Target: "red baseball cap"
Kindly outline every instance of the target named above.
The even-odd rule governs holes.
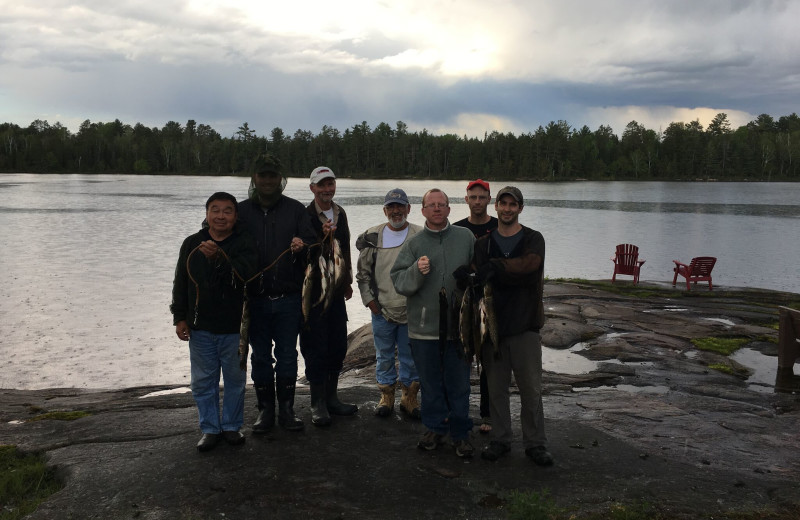
[[[487,191],[490,191],[490,188],[489,183],[481,179],[477,179],[477,180],[472,181],[468,184],[467,189],[468,190],[472,189],[474,187],[481,187]]]

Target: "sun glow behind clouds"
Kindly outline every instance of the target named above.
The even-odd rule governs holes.
[[[496,39],[479,21],[469,24],[458,13],[445,17],[432,7],[411,2],[398,5],[356,1],[339,2],[257,3],[241,0],[224,3],[207,0],[189,0],[187,11],[204,18],[222,20],[248,27],[253,33],[242,38],[263,38],[272,42],[270,62],[284,70],[307,70],[314,67],[352,67],[416,69],[451,78],[480,76],[498,68]],[[362,57],[356,48],[360,45],[369,48],[373,37],[384,38],[398,44],[390,53],[380,56]],[[247,43],[228,42],[238,47],[248,47]]]

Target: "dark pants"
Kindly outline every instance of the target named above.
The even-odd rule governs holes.
[[[249,340],[252,348],[251,363],[251,376],[255,386],[272,386],[275,377],[295,381],[297,377],[297,338],[302,315],[301,310],[300,293],[296,292],[277,299],[265,297],[252,299],[249,304],[251,319],[250,318]],[[273,371],[273,341],[276,361]]]
[[[347,351],[347,315],[344,297],[334,297],[328,309],[322,314],[322,305],[315,306],[311,309],[308,322],[301,327],[300,338],[300,345],[306,368],[305,372],[307,380],[312,384],[320,384],[324,382],[330,373],[340,373],[343,366],[343,361]]]

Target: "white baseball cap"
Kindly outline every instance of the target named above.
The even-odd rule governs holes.
[[[312,171],[310,175],[310,184],[316,184],[320,181],[326,178],[331,178],[335,179],[335,175],[333,171],[329,168],[325,166],[319,166]]]

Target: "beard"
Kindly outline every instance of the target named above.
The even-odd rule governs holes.
[[[398,230],[402,228],[406,225],[408,219],[404,216],[398,223],[394,220],[390,219],[389,222],[390,225],[393,229]]]

